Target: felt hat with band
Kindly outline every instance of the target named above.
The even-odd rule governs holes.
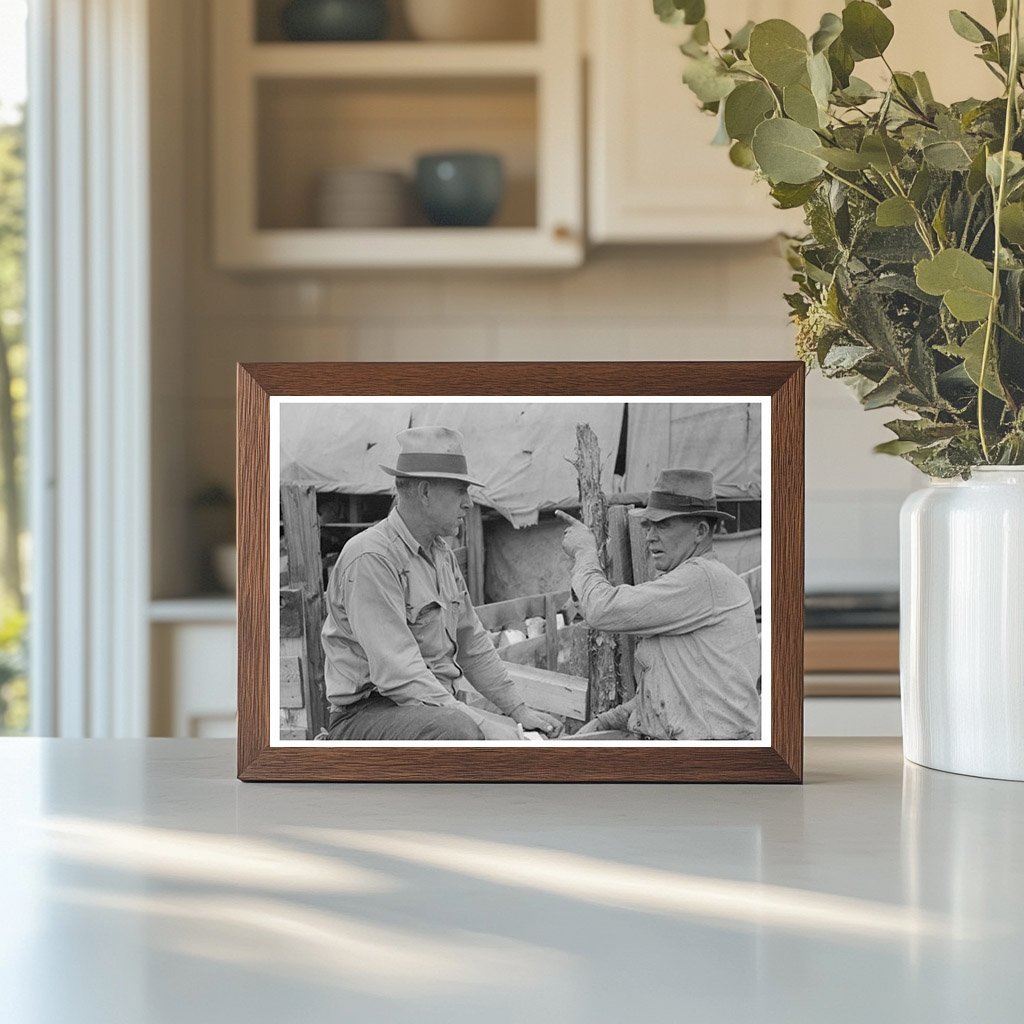
[[[646,508],[630,510],[630,517],[656,522],[678,516],[691,517],[709,517],[727,521],[735,521],[735,516],[717,509],[713,473],[693,469],[679,468],[664,470],[660,472],[649,495]]]
[[[381,465],[381,469],[392,476],[428,479],[451,479],[482,487],[481,482],[468,475],[468,467],[463,448],[463,437],[459,431],[441,426],[422,426],[407,429],[395,435],[400,449],[395,468]]]

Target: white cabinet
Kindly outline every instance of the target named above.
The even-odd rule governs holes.
[[[709,145],[717,127],[713,118],[701,113],[691,92],[680,82],[684,61],[677,46],[688,37],[689,27],[664,25],[657,19],[648,0],[588,0],[588,136],[589,234],[592,242],[707,242],[764,239],[783,231],[798,232],[804,227],[800,211],[776,211],[764,183],[754,183],[751,174],[730,164],[726,148]],[[886,11],[897,29],[888,57],[895,68],[928,71],[936,97],[943,101],[997,95],[998,83],[973,55],[973,46],[953,34],[945,9],[927,0],[901,0]],[[707,6],[713,41],[750,20],[785,18],[810,35],[817,27],[821,13],[843,7],[819,0],[708,0]],[[970,0],[957,5],[990,25],[993,11],[989,0]],[[876,60],[859,64],[857,74],[877,84],[888,77],[883,64]]]
[[[689,27],[663,25],[654,14],[650,3],[633,0],[589,0],[588,121],[589,236],[593,242],[703,242],[766,239],[781,231],[798,231],[803,223],[799,212],[774,210],[765,183],[754,183],[750,173],[730,164],[727,148],[709,144],[716,131],[716,120],[700,112],[693,96],[681,81],[684,60],[677,47],[688,37]],[[798,3],[760,0],[708,4],[713,38],[720,38],[724,28],[737,29],[749,19],[794,17],[803,28],[807,18],[797,18],[796,8],[823,9],[819,0],[802,0]]]
[[[492,42],[432,43],[401,37],[369,42],[293,42],[282,39],[275,25],[273,0],[219,0],[211,6],[213,37],[212,115],[214,248],[218,266],[233,269],[286,269],[290,268],[572,266],[582,262],[584,238],[582,199],[582,78],[578,4],[564,0],[537,0],[534,38]],[[353,229],[318,226],[313,196],[325,173],[341,167],[393,171],[411,178],[418,154],[454,150],[492,151],[503,159],[506,193],[495,223],[480,228],[430,227],[411,201],[401,226]]]
[[[236,704],[236,613],[234,599],[225,597],[158,601],[151,603],[151,735],[198,738],[221,738],[235,736]]]

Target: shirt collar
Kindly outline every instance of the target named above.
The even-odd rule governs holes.
[[[399,513],[396,506],[390,512],[388,516],[388,522],[394,531],[405,544],[413,554],[426,554],[427,552],[411,532]]]

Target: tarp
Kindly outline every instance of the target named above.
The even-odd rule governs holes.
[[[714,474],[717,497],[728,499],[759,499],[761,495],[761,407],[756,403],[629,403],[628,414],[625,492],[644,493],[651,489],[659,471],[666,468],[689,468],[707,470]]]
[[[314,484],[318,490],[357,494],[389,492],[394,480],[379,468],[380,464],[393,466],[399,450],[394,435],[408,426],[443,424],[463,432],[470,473],[485,485],[472,493],[476,501],[499,511],[517,527],[537,523],[539,509],[578,500],[576,469],[568,462],[576,451],[576,423],[589,423],[597,436],[602,456],[602,483],[609,492],[622,427],[623,403],[357,403],[341,400],[328,403],[282,403],[280,421],[281,482]]]

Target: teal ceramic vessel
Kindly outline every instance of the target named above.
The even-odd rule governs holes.
[[[287,39],[294,41],[367,41],[381,39],[386,32],[388,18],[387,0],[290,0],[281,13],[282,30]]]
[[[426,154],[418,158],[416,172],[416,190],[423,209],[430,223],[436,226],[471,227],[485,226],[491,221],[499,209],[504,193],[504,172],[501,158],[494,154],[478,152],[447,152]]]

